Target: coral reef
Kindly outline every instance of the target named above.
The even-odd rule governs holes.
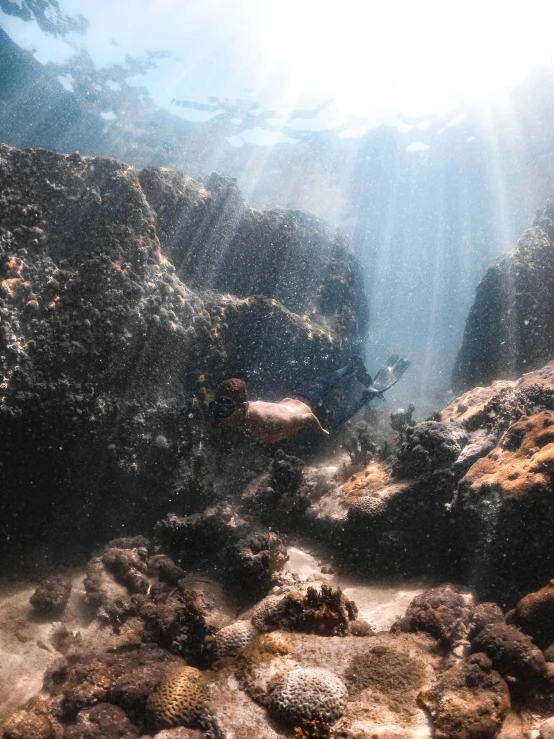
[[[299,668],[289,672],[276,683],[269,697],[269,710],[282,724],[295,726],[306,720],[318,719],[327,723],[335,723],[342,715],[346,707],[347,689],[343,682],[330,672],[321,668]]]
[[[213,474],[224,467],[230,484],[251,472],[233,463],[242,446],[251,455],[253,469],[267,464],[266,452],[237,432],[230,449],[225,431],[208,439],[205,409],[214,387],[226,376],[246,371],[252,393],[284,394],[306,378],[302,372],[322,374],[344,363],[357,344],[367,311],[357,262],[347,243],[316,218],[287,211],[260,213],[242,207],[235,185],[216,175],[205,186],[163,169],[142,172],[108,157],[85,157],[35,149],[20,150],[0,146],[0,314],[0,409],[2,428],[0,482],[11,557],[24,556],[48,529],[50,557],[80,556],[118,532],[147,531],[171,509],[189,515],[214,503]],[[209,266],[212,246],[227,244],[223,235],[239,215],[241,227],[233,236],[228,258],[253,257],[249,275],[226,264],[214,283]],[[286,257],[300,283],[293,286],[288,278],[276,280],[266,264]],[[202,293],[197,277],[201,272],[208,284],[237,294]],[[184,253],[187,249],[199,272],[191,275]],[[321,266],[314,273],[312,259]]]
[[[508,427],[497,447],[485,457],[476,461],[460,482],[452,508],[459,526],[464,532],[465,545],[468,551],[468,563],[475,572],[474,584],[482,598],[497,601],[503,605],[511,605],[531,588],[538,587],[550,578],[551,570],[550,558],[545,554],[554,543],[553,533],[549,522],[552,511],[550,461],[554,451],[554,412],[540,411],[529,416],[525,416]]]
[[[56,733],[51,721],[46,715],[40,714],[25,710],[21,710],[12,714],[3,725],[3,739],[55,739]]]
[[[511,677],[524,681],[537,681],[545,675],[545,660],[541,651],[532,641],[530,637],[509,624],[498,622],[486,625],[471,634],[470,641],[472,651],[486,654],[491,661],[493,668],[504,677]]]
[[[48,577],[41,581],[41,582],[31,597],[30,602],[34,611],[37,615],[46,617],[51,616],[59,616],[64,610],[68,602],[72,587],[71,579],[61,574],[56,574]]]
[[[354,602],[345,597],[340,588],[334,589],[330,586],[322,584],[319,589],[309,586],[305,594],[295,589],[280,598],[271,596],[256,606],[251,615],[251,623],[261,632],[276,630],[293,631],[331,636],[348,634],[352,623],[357,619],[358,610]]]
[[[412,477],[450,466],[457,459],[468,440],[468,435],[464,428],[457,423],[444,424],[434,421],[426,421],[406,428],[404,438],[397,452],[396,460],[393,466],[393,473],[399,477]]]

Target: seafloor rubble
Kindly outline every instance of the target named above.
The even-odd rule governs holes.
[[[442,739],[515,739],[548,734],[554,711],[554,501],[554,362],[521,377],[471,389],[431,419],[392,430],[386,413],[368,409],[358,422],[316,446],[302,437],[276,448],[257,443],[238,430],[210,430],[206,409],[215,385],[227,375],[245,372],[253,392],[275,398],[305,377],[340,365],[358,344],[365,317],[357,263],[344,241],[304,213],[250,211],[233,183],[214,175],[204,184],[165,170],[138,171],[112,159],[0,148],[0,460],[2,556],[12,573],[33,577],[37,588],[24,605],[5,596],[13,642],[0,641],[6,678],[17,674],[2,739],[220,738],[377,739],[431,737]],[[426,583],[393,623],[362,607],[363,584],[415,582]],[[321,553],[321,569],[302,574],[286,564],[297,543]],[[271,269],[280,263],[300,281],[282,282]],[[239,264],[253,264],[247,275]]]

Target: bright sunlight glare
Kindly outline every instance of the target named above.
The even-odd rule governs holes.
[[[446,112],[463,99],[487,99],[519,83],[536,67],[552,64],[554,48],[551,31],[554,20],[554,3],[550,0],[508,1],[502,0],[466,0],[460,3],[449,0],[343,0],[331,3],[318,0],[269,0],[262,2],[256,32],[256,41],[268,65],[289,70],[282,98],[283,105],[294,105],[306,96],[333,100],[337,113],[367,118],[385,109],[412,116]]]
[[[33,49],[38,61],[60,61],[84,48],[99,68],[125,62],[127,55],[137,58],[152,50],[167,50],[170,55],[135,83],[146,86],[155,102],[180,114],[190,115],[172,106],[172,98],[205,102],[211,98],[233,100],[249,98],[260,104],[260,110],[276,110],[284,125],[301,127],[303,119],[289,119],[290,109],[327,105],[314,120],[306,120],[306,128],[327,128],[340,124],[372,121],[371,125],[392,120],[396,115],[421,116],[446,113],[467,102],[483,103],[506,92],[539,67],[553,64],[554,0],[464,0],[260,0],[161,0],[137,5],[136,0],[60,0],[62,11],[84,15],[89,23],[87,33],[65,39],[41,36],[22,20],[0,14],[0,22],[20,45]]]

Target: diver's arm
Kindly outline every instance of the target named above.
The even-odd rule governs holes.
[[[309,428],[320,434],[329,435],[329,431],[325,430],[321,425],[319,421],[316,416],[311,412],[306,418],[304,423],[305,427]]]

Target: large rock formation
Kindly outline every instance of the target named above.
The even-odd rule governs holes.
[[[279,500],[265,475],[259,477],[257,491],[251,486],[244,497],[244,504],[252,510],[256,504],[263,510],[264,522],[281,530],[308,531],[332,550],[337,563],[373,577],[430,576],[436,581],[452,581],[471,587],[481,599],[492,599],[505,607],[513,605],[531,589],[537,590],[551,579],[554,568],[552,473],[554,410],[554,362],[523,376],[517,381],[499,381],[486,388],[481,387],[460,396],[432,421],[421,422],[409,429],[393,450],[374,457],[364,468],[349,472],[348,463],[318,470],[306,466],[294,499],[304,502],[293,518],[280,515],[279,505],[262,506],[264,499]]]
[[[213,176],[213,192],[176,173],[152,170],[142,173],[115,159],[0,147],[0,476],[3,540],[10,549],[60,544],[67,554],[73,541],[86,546],[116,531],[146,529],[172,509],[184,514],[203,509],[212,499],[210,444],[206,436],[206,405],[216,384],[240,369],[249,376],[251,391],[278,395],[310,376],[340,366],[358,343],[365,312],[357,262],[344,244],[336,248],[326,227],[305,215],[255,212],[245,208],[234,185]],[[279,261],[299,277],[292,292],[261,278],[269,269],[263,255],[269,249],[273,265]],[[222,271],[229,283],[209,280],[222,254],[210,252],[217,243],[228,244],[241,269]],[[236,249],[224,239],[246,220],[250,224]],[[200,292],[200,287],[214,285],[241,295]],[[303,224],[289,243],[288,229],[295,219]],[[317,262],[317,276],[308,280],[310,258]],[[190,219],[189,230],[176,227],[174,218],[180,223]],[[266,294],[249,297],[249,288]],[[269,231],[275,243],[265,240]]]
[[[531,228],[523,235],[514,251],[500,258],[488,271],[477,288],[476,297],[467,321],[462,345],[452,375],[452,383],[455,390],[462,391],[478,385],[487,385],[500,378],[517,378],[522,372],[537,368],[554,357],[554,205],[550,204],[538,211]]]

